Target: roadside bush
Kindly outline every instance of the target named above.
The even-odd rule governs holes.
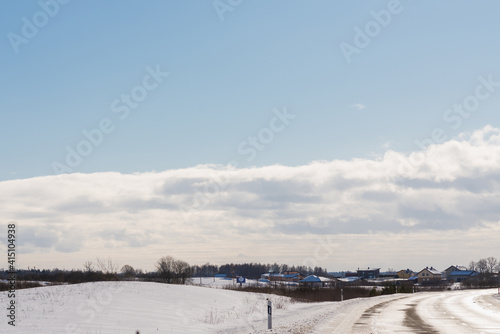
[[[272,294],[282,296],[289,297],[296,301],[305,302],[341,301],[341,287],[333,288],[329,288],[301,287],[291,288],[283,286],[273,287],[246,286],[241,288],[237,286],[227,286],[223,289],[242,291],[248,292]],[[356,298],[370,297],[373,289],[371,290],[359,287],[344,287],[344,300]]]

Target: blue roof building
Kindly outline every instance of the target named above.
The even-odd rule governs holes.
[[[324,286],[329,283],[332,282],[332,279],[327,278],[323,277],[319,277],[315,275],[310,275],[305,278],[299,281],[299,283],[303,285],[318,286]]]
[[[454,271],[449,274],[447,279],[453,282],[461,282],[472,277],[477,276],[478,273],[473,270],[457,270],[459,271]]]

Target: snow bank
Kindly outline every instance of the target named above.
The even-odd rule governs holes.
[[[193,286],[186,286],[139,282],[97,282],[73,285],[44,287],[16,291],[16,327],[8,326],[6,319],[0,323],[0,333],[73,333],[84,334],[121,333],[135,333],[138,329],[141,334],[156,333],[209,333],[224,332],[233,333],[240,330],[255,331],[267,327],[267,305],[266,298],[273,300],[277,314],[293,305],[288,298],[283,297]],[[0,297],[0,305],[8,305],[7,292],[1,292]]]

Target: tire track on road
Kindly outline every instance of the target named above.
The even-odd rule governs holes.
[[[416,309],[417,303],[406,304],[409,306],[405,311],[405,317],[403,323],[403,325],[408,327],[412,329],[416,333],[420,333],[439,334],[439,331],[432,326],[426,323],[417,313]]]
[[[378,303],[365,310],[361,316],[357,320],[353,325],[352,329],[352,333],[377,333],[378,327],[377,319],[380,314],[389,306],[400,301],[409,297],[408,295],[404,295],[400,297],[390,300],[383,302]]]

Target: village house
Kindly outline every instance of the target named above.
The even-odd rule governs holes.
[[[369,268],[361,268],[363,269],[358,268],[357,273],[358,278],[363,279],[371,279],[378,278],[380,275],[380,268],[373,268],[367,267]]]
[[[269,272],[261,275],[261,279],[266,279],[272,282],[277,281],[283,281],[284,279],[284,275],[280,273],[270,272]]]
[[[455,282],[459,283],[464,281],[470,278],[478,275],[478,273],[472,270],[459,270],[451,272],[448,276],[447,274],[447,280],[451,282]]]
[[[432,267],[426,267],[417,274],[417,282],[419,283],[423,283],[440,282],[442,278],[442,276],[441,272]]]
[[[282,274],[284,274],[284,280],[286,281],[293,282],[297,282],[305,278],[305,276],[304,276],[298,272],[294,271],[286,271]]]
[[[329,278],[321,277],[314,275],[310,275],[299,281],[300,286],[319,287],[324,287],[328,285],[331,285],[334,280],[333,280]]]
[[[402,269],[404,270],[399,270],[396,274],[398,279],[399,278],[404,279],[408,279],[416,274],[411,270],[409,269]]]
[[[272,282],[298,282],[306,277],[298,272],[292,271],[286,271],[283,273],[276,273],[272,272],[263,274],[261,275],[261,279],[266,279]]]
[[[450,274],[455,271],[465,271],[468,269],[464,266],[457,265],[453,265],[444,270],[445,278],[448,279],[449,279]]]

